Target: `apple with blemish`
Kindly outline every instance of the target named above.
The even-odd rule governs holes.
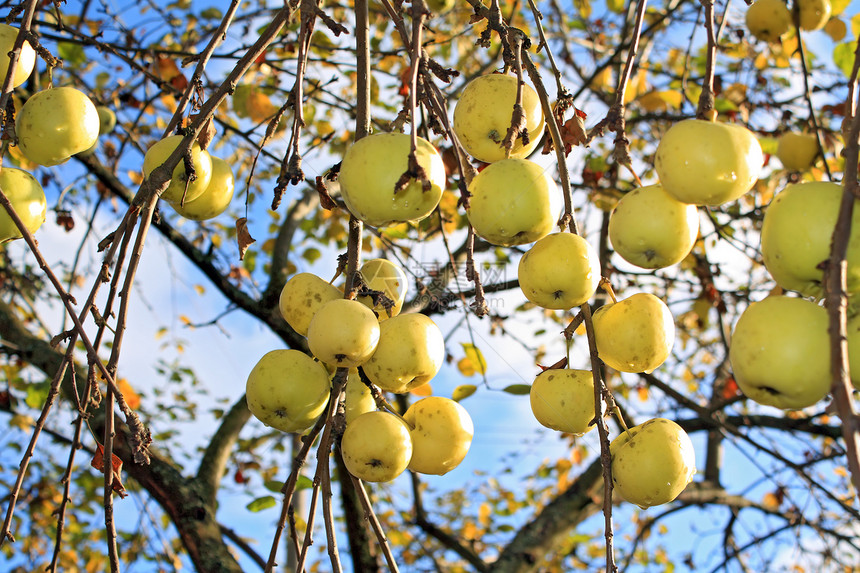
[[[394,479],[405,471],[412,457],[413,449],[409,426],[400,418],[388,411],[372,411],[360,415],[347,424],[341,443],[341,453],[347,470],[355,477],[368,482],[386,482]]]
[[[537,421],[547,428],[580,436],[593,429],[596,412],[595,408],[593,375],[591,371],[571,369],[547,369],[535,378],[530,390],[530,407]]]
[[[595,292],[599,284],[601,273],[598,254],[585,239],[572,233],[561,232],[549,235],[537,241],[521,258],[518,267],[518,279],[520,288],[528,300],[544,308],[567,310],[583,304],[589,300]]]
[[[375,351],[380,338],[380,325],[374,312],[358,301],[339,298],[323,304],[314,315],[309,324],[307,335],[308,345],[313,355],[330,366],[351,368],[359,366],[368,361]]]
[[[279,299],[279,312],[284,319],[299,335],[306,336],[311,320],[319,308],[326,303],[343,297],[343,293],[334,286],[312,273],[298,273],[290,278],[283,287]]]
[[[469,450],[474,433],[474,426],[470,416],[464,407],[457,402],[448,398],[437,396],[430,396],[417,401],[409,407],[404,415],[404,419],[411,428],[410,432],[413,448],[412,457],[407,468],[421,474],[443,475],[454,469],[462,462]]]
[[[380,323],[379,342],[374,353],[364,365],[363,370],[370,380],[383,390],[398,393],[406,393],[429,382],[439,371],[445,359],[444,337],[438,326],[428,317],[422,314],[399,315]]]

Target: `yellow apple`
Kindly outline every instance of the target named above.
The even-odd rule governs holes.
[[[380,133],[361,138],[348,149],[343,159],[338,177],[343,198],[350,212],[370,226],[381,227],[397,223],[422,220],[432,213],[440,201],[446,182],[446,173],[442,157],[431,143],[419,137],[415,154],[418,164],[423,167],[431,188],[425,192],[420,181],[412,179],[404,189],[396,191],[395,187],[402,175],[406,172],[411,144],[411,136],[401,133]]]
[[[747,28],[753,36],[762,41],[769,43],[774,43],[789,30],[791,23],[791,14],[785,3],[781,0],[758,0],[747,8],[745,20]]]
[[[307,336],[308,346],[315,357],[331,366],[352,368],[362,365],[373,355],[380,338],[380,324],[372,311],[360,302],[341,298],[324,303],[313,316],[308,327]]]
[[[730,359],[736,382],[743,393],[757,403],[791,410],[800,409],[813,405],[826,396],[831,384],[827,310],[810,301],[786,296],[770,296],[761,301],[750,304],[738,320],[731,338]]]
[[[555,226],[560,215],[561,195],[557,185],[545,168],[530,160],[510,158],[501,160],[491,164],[473,178],[468,189],[471,194],[467,214],[476,234],[493,245],[510,246],[531,243],[549,234]]]
[[[46,218],[47,204],[45,194],[40,184],[30,173],[19,169],[4,166],[0,172],[0,188],[6,196],[30,233],[34,233],[44,222]],[[0,205],[0,245],[23,236],[18,228],[12,220],[5,208]]]
[[[675,331],[674,320],[668,307],[662,300],[649,293],[637,293],[625,299],[602,306],[593,314],[593,320],[596,343],[599,358],[610,367],[618,371],[636,373],[653,371],[663,363],[671,352],[674,343]]]
[[[473,422],[466,409],[457,402],[448,398],[437,396],[430,396],[417,401],[409,407],[404,415],[404,419],[411,428],[410,432],[413,448],[411,461],[407,467],[412,471],[424,474],[443,475],[455,468],[462,462],[469,450],[474,432]]]
[[[289,279],[282,289],[279,300],[279,311],[286,322],[300,335],[306,336],[311,320],[320,307],[327,302],[343,298],[343,293],[321,278],[311,273],[298,273]]]
[[[246,400],[251,413],[265,424],[286,432],[301,432],[312,426],[325,409],[330,396],[330,383],[328,373],[323,365],[304,353],[291,349],[278,349],[266,353],[250,372],[246,385]]]
[[[814,31],[823,28],[830,18],[832,10],[831,0],[796,0],[800,10],[799,21],[800,28],[809,31]]]
[[[625,500],[644,509],[673,501],[691,481],[696,471],[695,451],[688,435],[676,422],[662,418],[655,418],[627,430],[614,439],[610,444],[611,470],[614,487]]]
[[[400,266],[386,259],[372,259],[365,262],[361,267],[361,273],[368,288],[382,292],[395,304],[391,309],[387,309],[381,304],[374,305],[372,297],[368,296],[361,296],[358,300],[372,309],[377,314],[380,322],[400,313],[406,295],[408,284],[406,273]]]
[[[8,72],[9,64],[10,60],[8,55],[13,49],[14,43],[19,32],[19,29],[6,24],[0,24],[0,85],[4,81]],[[12,88],[17,87],[24,83],[30,76],[34,68],[36,60],[36,54],[29,42],[25,40],[18,58],[15,72],[12,83]]]
[[[24,103],[16,119],[16,131],[20,150],[27,159],[40,165],[49,166],[61,164],[74,154],[87,150],[96,143],[99,132],[99,117],[95,106],[86,94],[72,87],[58,87],[40,91],[34,94]]]
[[[806,182],[789,185],[775,196],[765,211],[761,234],[761,250],[764,263],[768,271],[782,288],[799,292],[807,296],[823,296],[823,271],[820,265],[829,258],[831,243],[843,191],[841,185],[828,182]],[[855,205],[847,255],[847,284],[849,293],[857,292],[860,287],[860,210]]]
[[[549,235],[539,240],[521,258],[518,267],[519,286],[528,300],[544,308],[566,310],[587,302],[595,292],[601,277],[601,272],[598,254],[585,239],[572,233],[561,232]]]
[[[505,150],[502,143],[511,125],[513,108],[516,102],[517,76],[498,74],[490,74],[477,77],[463,88],[453,113],[453,129],[460,142],[468,153],[480,161],[491,163],[505,158]],[[527,157],[537,146],[541,139],[544,122],[544,118],[540,100],[535,90],[525,83],[523,87],[522,103],[529,137],[529,145],[523,146],[521,138],[515,141],[510,157],[519,158]]]
[[[173,171],[172,176],[167,188],[162,193],[161,198],[171,203],[177,204],[192,201],[201,195],[209,185],[212,175],[212,160],[210,154],[201,148],[195,140],[192,144],[190,151],[191,162],[197,178],[192,182],[188,182],[184,161],[181,159]],[[157,142],[148,149],[144,157],[143,167],[144,175],[148,178],[155,169],[163,164],[180,144],[183,139],[182,135],[171,135]]]
[[[111,132],[115,128],[117,121],[116,115],[113,110],[105,106],[98,106],[96,107],[100,122],[100,136]]]
[[[806,134],[787,132],[778,138],[777,157],[785,168],[792,171],[803,171],[809,169],[813,164],[819,152],[818,142],[815,136],[811,134]]]
[[[202,194],[192,200],[187,200],[183,205],[178,202],[169,202],[176,212],[185,218],[198,221],[211,219],[223,213],[228,207],[233,197],[235,184],[233,173],[229,164],[221,158],[211,157],[212,168],[210,182]]]
[[[373,411],[362,414],[347,424],[341,443],[341,453],[347,469],[353,476],[368,482],[384,482],[391,481],[405,471],[412,457],[413,449],[409,427],[402,419],[386,411]]]
[[[743,126],[688,118],[675,124],[663,136],[656,151],[655,167],[661,183],[666,192],[682,203],[715,206],[737,199],[750,190],[758,179],[763,165],[763,155],[761,147],[755,136]]]
[[[364,413],[377,410],[376,402],[368,386],[364,384],[359,375],[357,369],[350,369],[347,380],[344,393],[345,418],[347,424]]]
[[[530,390],[530,401],[531,409],[537,421],[547,428],[572,434],[578,436],[585,434],[594,427],[595,411],[593,375],[591,371],[568,369],[549,369],[539,374],[535,379]]]
[[[438,326],[428,317],[422,314],[406,314],[397,316],[380,323],[380,333],[378,346],[373,354],[363,367],[365,373],[372,382],[384,390],[397,393],[405,393],[427,383],[437,374],[445,359],[444,337]]]
[[[699,223],[697,206],[682,203],[670,195],[658,184],[635,189],[622,197],[611,214],[608,231],[609,238],[615,251],[627,262],[646,269],[659,269],[678,263],[688,255],[692,248],[698,235]]]

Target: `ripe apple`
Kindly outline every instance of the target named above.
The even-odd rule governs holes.
[[[855,388],[860,390],[860,313],[849,317],[847,323],[847,337],[849,364],[850,373],[852,382]]]
[[[468,189],[471,195],[467,214],[476,234],[493,245],[510,246],[531,243],[549,234],[557,223],[561,208],[561,195],[557,185],[544,167],[525,159],[512,158],[499,160],[491,164],[473,178]]]
[[[518,267],[518,276],[520,288],[528,300],[544,308],[566,310],[587,302],[595,292],[601,277],[601,272],[598,254],[585,239],[572,233],[562,232],[551,234],[539,240],[521,258]]]
[[[791,14],[785,3],[781,0],[757,0],[747,8],[745,20],[747,28],[753,36],[762,41],[769,43],[774,43],[789,30],[791,23]]]
[[[666,192],[683,203],[698,205],[717,206],[736,199],[750,190],[758,178],[763,165],[763,154],[758,139],[747,129],[739,125],[714,122],[688,118],[675,124],[663,136],[656,151],[655,167],[662,185]]]
[[[196,178],[193,182],[188,182],[184,163],[181,159],[172,173],[172,178],[161,196],[162,199],[174,204],[186,203],[192,201],[201,195],[209,185],[212,175],[212,160],[210,154],[201,148],[195,140],[191,146],[190,155]],[[171,135],[157,142],[148,149],[144,157],[143,170],[147,179],[155,169],[163,164],[183,140],[183,135]]]
[[[430,396],[417,401],[409,407],[404,415],[404,419],[411,428],[410,432],[413,448],[412,457],[408,467],[412,471],[424,474],[443,475],[455,468],[462,462],[469,450],[474,432],[473,422],[466,409],[457,402],[448,398],[437,396]]]
[[[532,411],[537,421],[547,428],[572,434],[578,436],[585,434],[594,427],[593,422],[595,418],[594,387],[592,372],[585,370],[563,369],[550,369],[544,371],[537,376],[530,389],[530,403]]]
[[[330,383],[328,373],[323,365],[304,353],[291,349],[278,349],[266,353],[250,372],[246,386],[246,400],[251,413],[265,424],[286,432],[300,432],[312,426],[325,409],[330,396]]]
[[[406,171],[411,144],[411,136],[401,133],[379,133],[359,139],[347,151],[343,159],[338,177],[343,198],[350,212],[370,226],[381,227],[403,222],[418,221],[427,217],[438,205],[446,184],[445,166],[441,156],[431,143],[419,137],[415,154],[417,162],[423,167],[431,186],[428,191],[424,191],[420,181],[413,180],[402,190],[395,191],[396,183]]]
[[[801,409],[812,405],[824,398],[829,391],[831,383],[828,326],[826,309],[808,300],[783,296],[770,296],[761,301],[750,304],[738,320],[732,336],[729,356],[736,382],[745,395],[757,403],[790,410]]]
[[[16,131],[20,150],[26,158],[35,163],[45,166],[51,166],[61,164],[74,154],[87,150],[96,143],[99,132],[99,117],[95,106],[86,94],[72,87],[58,87],[43,90],[34,94],[24,103],[16,119]]]
[[[350,369],[348,376],[344,394],[345,416],[346,423],[348,424],[363,413],[374,411],[377,409],[376,402],[368,386],[364,384],[359,375],[357,369]]]
[[[787,132],[778,138],[777,157],[785,168],[792,171],[803,171],[809,169],[813,164],[819,152],[818,142],[815,136],[811,134],[806,134]]]
[[[306,337],[311,320],[321,306],[330,301],[343,298],[343,293],[321,278],[311,273],[298,273],[289,279],[282,289],[279,300],[279,309],[282,317],[297,333]]]
[[[674,320],[668,307],[662,300],[649,293],[637,293],[625,299],[602,306],[593,315],[594,330],[598,355],[601,360],[616,371],[634,373],[651,372],[664,362],[672,350],[675,334]]]
[[[229,164],[221,158],[211,156],[212,168],[210,182],[202,194],[192,200],[186,200],[183,206],[178,202],[170,202],[170,204],[178,214],[188,219],[199,221],[211,219],[223,213],[228,207],[233,197],[235,184],[233,173]]]
[[[372,298],[368,296],[359,297],[359,301],[368,306],[378,315],[378,319],[382,321],[399,314],[405,299],[408,286],[408,282],[406,274],[400,266],[386,259],[372,259],[365,262],[361,267],[361,272],[368,289],[381,291],[395,303],[391,309],[386,309],[381,303],[374,306]]]
[[[800,10],[799,21],[800,28],[805,30],[812,31],[818,30],[824,27],[830,18],[832,10],[831,0],[796,0]]]
[[[699,224],[698,211],[696,206],[680,202],[666,192],[660,184],[635,189],[622,197],[611,214],[608,231],[610,240],[615,250],[623,259],[632,264],[647,269],[659,269],[678,263],[688,255],[692,248],[698,235]]]
[[[642,509],[671,502],[680,494],[691,481],[696,471],[695,451],[688,435],[676,422],[662,418],[655,418],[627,430],[614,439],[610,445],[611,471],[614,487],[625,500],[638,506]]]
[[[97,106],[96,109],[99,117],[100,125],[99,133],[102,135],[109,133],[116,127],[117,119],[114,111],[108,107],[104,106]]]
[[[384,390],[396,393],[406,393],[428,382],[438,373],[445,359],[444,337],[438,326],[428,317],[422,314],[407,314],[394,317],[378,324],[380,331],[379,342],[374,353],[363,367],[365,373],[372,382]]]
[[[362,365],[373,355],[380,338],[380,324],[372,311],[358,301],[339,298],[322,304],[312,318],[308,327],[307,338],[309,347],[314,356],[331,366],[352,368]]]
[[[8,55],[13,49],[14,43],[19,32],[19,29],[6,24],[0,24],[0,84],[4,81],[8,72],[10,60]],[[34,68],[36,60],[36,54],[29,42],[25,40],[18,59],[14,76],[12,83],[12,87],[18,87],[28,79]]]
[[[517,76],[498,74],[490,74],[477,77],[463,88],[453,113],[453,129],[460,142],[468,153],[480,161],[492,163],[505,158],[505,149],[502,144],[511,125],[513,108],[516,102]],[[510,156],[514,158],[528,157],[540,142],[544,123],[544,117],[539,97],[533,88],[524,83],[522,91],[522,104],[529,136],[529,143],[524,147],[521,139],[515,140]]]
[[[368,482],[384,482],[393,480],[407,468],[413,453],[413,448],[409,427],[402,419],[386,411],[373,411],[362,414],[347,424],[341,443],[341,453],[347,469],[353,476]]]
[[[46,218],[47,204],[45,194],[40,184],[29,172],[10,167],[3,167],[0,171],[0,186],[28,230],[33,233],[43,224]],[[5,208],[0,205],[0,245],[23,236],[18,228],[12,220]]]
[[[820,265],[829,258],[831,243],[843,191],[840,184],[827,182],[805,182],[789,185],[775,196],[765,211],[761,234],[761,248],[764,264],[777,283],[784,289],[797,291],[806,296],[821,297],[823,292],[823,271]],[[857,292],[860,287],[860,210],[855,206],[847,254],[847,284],[849,293]]]

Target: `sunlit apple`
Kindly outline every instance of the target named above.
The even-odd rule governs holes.
[[[623,259],[632,264],[647,269],[659,269],[678,263],[688,255],[692,248],[698,235],[699,223],[697,206],[682,203],[670,195],[658,184],[635,189],[622,197],[611,214],[608,231],[610,240],[614,249]]]
[[[800,28],[809,31],[819,30],[823,28],[830,18],[832,10],[831,0],[796,0],[800,10],[799,21]]]
[[[386,411],[373,411],[362,414],[346,425],[341,444],[341,451],[346,468],[353,476],[368,482],[385,482],[393,480],[406,469],[412,457],[413,449],[409,427],[402,419]]]
[[[372,311],[358,301],[341,298],[324,303],[313,316],[308,327],[307,338],[309,347],[313,355],[330,366],[353,368],[361,365],[373,355],[380,338],[380,324]]]
[[[29,172],[10,167],[3,167],[0,171],[0,188],[6,196],[30,233],[34,233],[44,222],[46,218],[47,204],[45,194],[40,184]],[[23,236],[4,207],[0,206],[0,245]]]
[[[415,472],[434,475],[444,475],[459,465],[468,453],[474,432],[472,419],[464,407],[457,402],[448,398],[437,396],[430,396],[417,401],[409,407],[404,415],[404,419],[411,427],[410,433],[413,447],[412,458],[407,468]]]
[[[781,0],[757,0],[746,9],[745,19],[747,28],[753,36],[762,41],[769,43],[774,43],[789,30],[791,23],[791,14],[785,3]]]
[[[761,301],[750,304],[738,320],[731,338],[730,360],[736,382],[743,393],[757,403],[792,410],[808,407],[823,399],[829,391],[831,383],[828,326],[828,317],[824,308],[808,300],[783,296],[770,296]]]
[[[160,197],[171,203],[178,204],[192,201],[201,195],[209,185],[212,175],[212,160],[210,154],[201,148],[195,140],[192,144],[190,151],[191,162],[196,178],[189,183],[184,161],[180,160],[174,170],[169,184]],[[144,176],[149,177],[154,170],[165,162],[183,140],[183,135],[171,135],[153,144],[147,151],[144,158],[143,166]]]
[[[467,214],[476,234],[493,245],[510,246],[531,243],[549,234],[555,226],[560,215],[561,195],[558,186],[543,166],[529,160],[512,158],[498,161],[488,166],[473,178],[469,186],[471,196]]]
[[[618,371],[636,373],[653,371],[667,359],[673,347],[675,334],[674,319],[667,305],[657,297],[649,293],[637,293],[625,299],[602,306],[593,315],[594,331],[599,358],[610,367]]]
[[[400,133],[380,133],[361,138],[348,149],[343,159],[338,176],[343,198],[350,212],[370,226],[381,227],[403,222],[418,221],[427,217],[438,205],[446,184],[446,175],[443,161],[439,153],[431,143],[419,137],[416,150],[416,160],[424,169],[431,188],[425,191],[420,181],[412,178],[404,189],[395,190],[396,185],[407,169],[411,142],[411,135]]]
[[[661,183],[666,192],[682,203],[715,206],[737,199],[750,190],[757,180],[763,165],[763,155],[761,147],[755,136],[743,126],[696,119],[687,119],[674,124],[663,136],[656,151],[655,167]]]
[[[836,183],[824,182],[806,182],[789,185],[775,196],[765,211],[761,234],[761,251],[765,266],[776,282],[784,289],[796,291],[808,296],[822,296],[824,275],[822,264],[829,259],[831,243],[843,192],[842,186]],[[860,289],[860,213],[856,200],[847,254],[847,290],[852,293]]]
[[[589,300],[596,290],[600,281],[601,273],[598,254],[585,239],[572,233],[561,232],[548,235],[535,243],[520,260],[518,267],[518,278],[520,288],[528,300],[544,308],[566,310],[582,304]]]
[[[792,171],[804,171],[811,168],[819,152],[818,142],[815,135],[800,133],[788,132],[779,137],[777,151],[777,157],[785,168]]]
[[[395,304],[387,310],[382,303],[374,305],[372,297],[368,296],[361,296],[358,300],[374,310],[381,322],[400,313],[407,292],[408,282],[406,274],[400,266],[386,259],[372,259],[367,261],[362,265],[360,270],[368,289],[384,292],[382,293]]]
[[[291,349],[277,349],[269,352],[263,356],[250,372],[246,385],[246,398],[248,406],[254,416],[267,425],[286,432],[300,432],[312,426],[325,409],[330,396],[330,383],[328,373],[323,365],[304,353]]]
[[[375,351],[363,368],[369,379],[383,390],[398,393],[408,392],[427,383],[437,374],[445,359],[444,337],[438,326],[428,317],[422,314],[406,314],[397,316],[380,323],[379,342]]]
[[[26,158],[39,165],[50,166],[61,164],[74,154],[87,150],[96,143],[99,133],[99,117],[95,106],[86,94],[72,87],[59,87],[42,90],[32,95],[23,105],[16,119],[16,130],[19,148]]]
[[[322,305],[330,301],[343,298],[343,293],[321,278],[311,273],[298,273],[290,278],[283,287],[279,299],[279,311],[284,319],[298,334],[306,336],[312,318]]]
[[[347,382],[345,387],[344,396],[345,418],[347,424],[364,413],[377,410],[376,402],[369,388],[361,379],[357,369],[351,369],[348,374]]]
[[[516,101],[517,79],[514,75],[490,74],[477,77],[463,88],[453,113],[453,129],[460,142],[469,154],[481,161],[491,163],[505,158],[505,150],[502,143],[511,125],[513,107]],[[522,103],[530,142],[524,146],[519,138],[515,142],[509,157],[522,158],[527,157],[536,147],[541,139],[544,121],[540,100],[536,92],[527,84],[523,84]]]
[[[650,507],[671,502],[682,492],[691,481],[696,471],[695,451],[688,435],[676,422],[662,418],[655,418],[627,430],[614,439],[610,444],[611,472],[615,490],[627,501],[644,509]]]
[[[593,375],[591,371],[568,369],[549,369],[539,374],[535,379],[530,390],[530,403],[532,412],[539,423],[548,428],[580,436],[594,428],[595,411]]]
[[[19,29],[7,24],[0,24],[0,84],[4,81],[9,70],[9,66],[10,60],[7,54],[12,51]],[[25,40],[22,47],[16,66],[15,72],[12,83],[12,88],[17,87],[24,83],[30,76],[35,66],[36,54],[29,42]]]
[[[211,156],[212,168],[210,182],[202,194],[192,200],[188,200],[183,204],[170,202],[171,207],[179,214],[188,219],[199,221],[211,219],[223,213],[228,208],[233,197],[235,184],[233,173],[229,164],[221,158]]]

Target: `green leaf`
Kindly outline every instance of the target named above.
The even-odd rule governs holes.
[[[265,480],[264,483],[264,487],[270,491],[274,493],[281,493],[281,489],[284,484],[282,481],[274,480]]]
[[[251,502],[246,506],[248,510],[254,513],[276,506],[276,499],[272,496],[264,496],[256,499]]]
[[[607,0],[606,3],[607,8],[613,12],[619,14],[624,12],[626,4],[625,0]]]
[[[833,60],[836,65],[845,75],[845,76],[850,78],[854,61],[854,54],[856,46],[856,42],[848,42],[837,45],[834,49],[833,54]]]
[[[84,64],[87,60],[87,58],[82,45],[76,43],[62,42],[58,42],[57,47],[58,56],[65,62],[71,64],[76,67]]]
[[[211,7],[205,9],[200,13],[200,17],[204,19],[217,20],[221,20],[223,17],[222,11],[217,8]]]
[[[504,388],[503,391],[510,394],[515,395],[526,395],[530,393],[531,386],[527,384],[513,384]]]
[[[25,402],[30,408],[39,409],[43,407],[49,391],[50,385],[46,382],[27,385]]]
[[[455,388],[452,393],[452,399],[458,402],[472,395],[476,392],[477,388],[475,385],[468,384],[464,385],[460,385]]]
[[[313,487],[313,480],[304,475],[300,475],[297,480],[295,488],[295,491],[300,491],[305,489],[309,489]]]

